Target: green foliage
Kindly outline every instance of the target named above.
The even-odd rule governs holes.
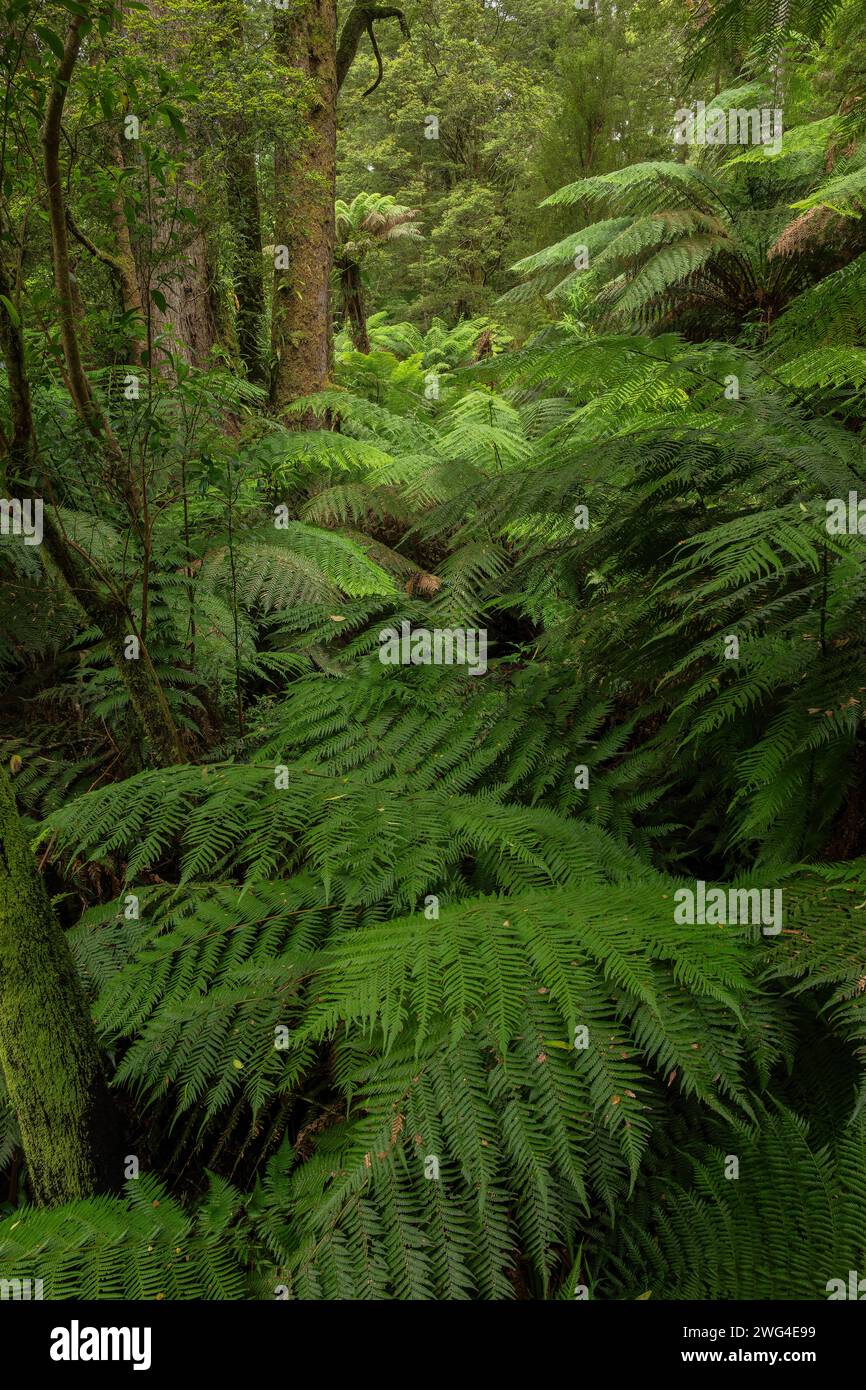
[[[857,222],[862,181],[863,145],[855,138],[828,179],[825,163],[844,139],[839,120],[827,118],[786,129],[778,150],[759,146],[731,154],[729,131],[724,145],[700,144],[694,128],[686,161],[670,159],[639,163],[565,186],[545,200],[549,207],[577,207],[583,226],[559,242],[516,263],[514,271],[531,279],[506,294],[504,302],[518,302],[542,291],[555,297],[578,291],[585,319],[604,328],[677,329],[697,338],[764,338],[779,316],[792,304],[807,279],[818,279],[842,268],[863,249]],[[711,110],[723,113],[769,111],[773,94],[759,82],[721,92],[706,103],[708,131]],[[756,130],[738,120],[737,139],[757,141]],[[589,220],[596,208],[607,214],[601,221]],[[824,210],[821,217],[807,216],[816,209]]]
[[[653,1298],[686,1299],[818,1300],[827,1297],[833,1280],[841,1282],[848,1296],[849,1270],[862,1267],[866,1245],[863,1215],[864,1132],[862,1122],[840,1133],[832,1147],[816,1146],[806,1125],[793,1114],[782,1109],[761,1114],[759,1124],[739,1136],[733,1146],[740,1166],[736,1181],[725,1175],[728,1156],[712,1137],[700,1157],[687,1153],[681,1176],[659,1173],[649,1185],[643,1201],[628,1214],[602,1258],[598,1286],[608,1297],[629,1298],[651,1289]]]
[[[826,503],[861,489],[866,380],[861,17],[854,3],[599,4],[585,13],[555,0],[408,2],[411,41],[380,25],[386,80],[367,96],[377,64],[366,38],[341,92],[333,364],[325,389],[273,414],[264,387],[239,365],[239,258],[267,241],[316,92],[275,47],[267,8],[175,0],[93,33],[66,111],[64,159],[84,370],[102,426],[74,405],[59,333],[36,150],[61,37],[41,10],[34,40],[0,54],[9,85],[0,184],[3,362],[21,339],[39,450],[22,451],[14,372],[0,386],[5,487],[45,491],[47,513],[104,605],[95,609],[54,550],[0,536],[0,745],[57,915],[64,925],[140,1174],[113,1194],[41,1211],[5,1083],[0,1077],[0,1278],[44,1278],[46,1298],[401,1300],[612,1299],[817,1299],[864,1262],[866,1052],[864,702],[866,567],[861,535],[828,531]],[[722,111],[785,105],[780,149],[675,146],[674,112],[713,86]],[[181,747],[161,763],[148,748],[103,612],[110,605],[145,649]],[[483,630],[486,669],[382,662],[384,630]],[[698,884],[782,894],[782,924],[678,920],[679,895]],[[209,354],[181,336],[183,266],[197,265],[214,325]],[[124,222],[147,330],[137,334],[114,238]],[[117,151],[119,120],[141,113],[141,148]],[[265,276],[252,318],[264,339],[271,292]],[[230,198],[245,157],[248,226]],[[12,16],[17,37],[37,12],[23,3]]]
[[[244,1296],[244,1280],[236,1253],[232,1250],[229,1228],[233,1213],[231,1188],[214,1178],[209,1197],[199,1205],[194,1219],[184,1212],[151,1177],[144,1176],[128,1183],[124,1202],[98,1197],[51,1210],[34,1210],[0,1222],[0,1262],[19,1279],[43,1279],[45,1298],[161,1300],[206,1299],[229,1300]]]

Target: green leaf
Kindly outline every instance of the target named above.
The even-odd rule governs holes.
[[[7,296],[0,294],[0,300],[5,308],[12,323],[15,328],[20,328],[21,321],[20,316],[14,305]]]
[[[39,36],[48,46],[58,59],[62,59],[64,55],[64,44],[62,39],[55,31],[44,25],[35,25],[35,31]]]

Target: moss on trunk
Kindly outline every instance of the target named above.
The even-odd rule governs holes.
[[[65,936],[55,916],[26,839],[7,773],[0,767],[0,1058],[11,1103],[16,1111],[34,1200],[48,1206],[118,1187],[122,1180],[122,1134],[109,1096],[94,1029]]]
[[[276,52],[280,62],[307,75],[316,94],[308,113],[307,136],[299,153],[290,158],[281,147],[275,155],[276,202],[275,245],[288,248],[288,268],[275,271],[272,319],[272,351],[274,364],[271,387],[272,402],[278,410],[297,398],[320,390],[328,379],[331,357],[331,313],[329,284],[334,252],[334,212],[336,165],[336,112],[337,88],[335,0],[301,0],[294,12],[275,15]]]

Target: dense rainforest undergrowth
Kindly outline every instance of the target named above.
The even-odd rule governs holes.
[[[857,0],[407,0],[400,8],[340,0],[1,0],[0,56],[0,973],[0,1281],[41,1279],[50,1299],[824,1299],[866,1263],[866,507],[862,428],[866,409],[866,4]]]

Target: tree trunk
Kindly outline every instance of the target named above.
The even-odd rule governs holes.
[[[352,261],[342,267],[340,275],[343,304],[346,317],[349,323],[350,333],[354,347],[360,353],[369,354],[371,347],[366,324],[366,306],[360,266]]]
[[[233,278],[236,300],[236,329],[239,354],[251,380],[261,382],[265,377],[260,344],[264,321],[264,282],[260,212],[255,156],[253,149],[244,145],[242,129],[228,130],[229,140],[226,150],[226,189],[229,220],[234,240]]]
[[[116,252],[109,252],[96,245],[77,225],[68,207],[66,213],[68,228],[77,241],[84,246],[93,257],[108,268],[117,287],[123,312],[127,315],[129,327],[129,361],[135,364],[141,364],[146,317],[141,300],[136,267],[122,198],[119,191],[112,196],[111,212],[117,247]]]
[[[48,96],[42,138],[46,197],[48,208],[54,278],[58,308],[60,338],[66,369],[66,380],[75,409],[86,428],[99,445],[107,466],[107,477],[117,489],[132,518],[138,515],[140,501],[137,490],[119,446],[106,418],[94,397],[84,367],[78,333],[70,265],[66,207],[60,156],[62,124],[67,92],[78,57],[87,12],[73,18],[66,33],[63,54]]]
[[[215,306],[213,267],[203,192],[204,178],[195,153],[186,143],[172,151],[180,166],[164,185],[149,175],[137,141],[126,145],[127,158],[137,160],[144,182],[143,224],[135,240],[140,296],[147,312],[148,347],[158,335],[167,334],[168,342],[155,352],[150,366],[157,366],[160,353],[170,352],[190,366],[206,367],[212,350],[221,339]],[[173,23],[172,7],[162,0],[143,0],[155,23]],[[166,301],[164,310],[153,298],[154,290]]]
[[[44,514],[44,542],[45,548],[90,622],[102,632],[146,740],[152,760],[161,767],[184,763],[186,758],[178,730],[144,641],[137,632],[128,612],[114,595],[102,593],[88,572],[86,558],[79,558],[48,509]],[[131,636],[139,636],[139,653],[136,659],[126,658],[126,639]]]
[[[65,936],[53,913],[44,884],[31,855],[6,771],[0,766],[0,1056],[10,1100],[17,1116],[33,1195],[39,1205],[53,1205],[121,1187],[123,1146],[119,1120],[110,1098],[93,1025]]]
[[[235,347],[250,380],[262,384],[266,378],[262,339],[265,319],[265,282],[262,252],[261,212],[254,138],[250,135],[248,123],[242,115],[226,119],[223,126],[226,203],[232,242],[232,274],[235,302],[234,327]],[[226,50],[245,51],[245,7],[236,0],[230,0],[222,6],[228,36]]]
[[[337,89],[335,0],[300,0],[292,13],[275,12],[275,43],[278,62],[306,74],[317,94],[308,114],[307,137],[299,151],[290,157],[282,146],[275,153],[276,203],[274,241],[276,247],[272,322],[272,349],[274,364],[270,394],[275,409],[281,409],[299,397],[321,390],[328,378],[331,361],[331,324],[330,281],[335,239],[334,214],[336,167],[336,109]],[[288,269],[280,267],[281,248],[287,248]]]
[[[130,357],[134,365],[142,362],[142,345],[146,338],[146,312],[142,299],[131,236],[124,203],[122,183],[119,179],[112,196],[111,209],[112,222],[115,234],[116,256],[115,261],[124,311],[130,317]],[[120,141],[115,137],[111,142],[112,156],[118,171],[123,169],[124,163]]]
[[[125,636],[135,635],[129,613],[117,595],[102,593],[85,554],[77,552],[46,506],[44,517],[44,546],[91,623],[104,633],[120,677],[124,682],[155,761],[161,766],[182,763],[185,757],[179,734],[145,645],[141,640],[138,660],[125,659]],[[20,318],[13,318],[0,298],[0,346],[8,374],[13,432],[12,440],[3,441],[20,494],[30,490],[26,480],[44,473],[38,454]],[[0,294],[14,307],[14,289],[0,256]]]
[[[156,203],[152,209],[148,243],[143,249],[141,276],[142,299],[150,306],[150,340],[165,332],[169,338],[166,348],[189,365],[205,368],[220,337],[213,302],[212,273],[206,229],[202,221],[197,172],[194,163],[187,163],[178,172],[173,198]],[[177,222],[176,208],[193,214],[195,223]],[[161,308],[152,297],[155,290],[164,297],[166,308]],[[178,225],[189,228],[178,237]]]

